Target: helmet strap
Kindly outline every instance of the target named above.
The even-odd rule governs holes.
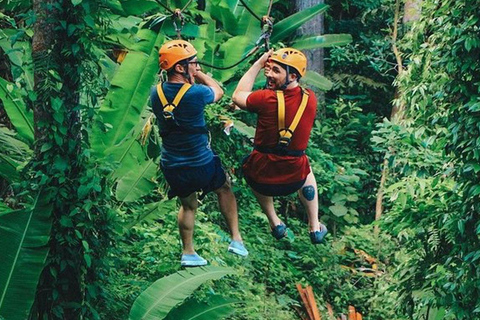
[[[185,62],[181,63],[181,64],[184,69],[184,73],[183,71],[182,76],[186,79],[189,84],[191,79],[189,72],[188,73],[189,65],[188,61]]]
[[[286,78],[284,83],[281,87],[280,89],[284,91],[291,82],[289,79],[290,72],[290,68],[287,64],[286,67]]]

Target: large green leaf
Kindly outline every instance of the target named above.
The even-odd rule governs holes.
[[[255,135],[255,128],[250,126],[249,126],[243,122],[237,119],[234,122],[234,127],[239,133],[243,135],[249,139],[253,139]]]
[[[92,148],[95,154],[99,157],[108,155],[106,151],[117,147],[131,132],[140,121],[142,114],[146,108],[150,90],[155,81],[155,77],[158,71],[158,49],[163,40],[163,35],[154,32],[146,29],[141,29],[138,34],[139,40],[135,47],[135,50],[128,53],[125,58],[122,64],[118,69],[112,81],[111,87],[99,112],[99,116],[101,121],[111,128],[105,132],[98,125],[94,128],[92,136]]]
[[[36,286],[41,272],[44,266],[48,251],[48,242],[51,225],[51,206],[44,202],[45,196],[40,194],[32,208],[5,212],[0,214],[0,254],[2,261],[0,272],[0,317],[11,320],[26,320],[34,298]]]
[[[318,14],[325,12],[329,6],[324,4],[319,4],[298,12],[282,20],[274,25],[273,32],[271,37],[271,41],[275,43],[282,40],[297,30],[303,24],[311,19]]]
[[[116,163],[116,167],[112,175],[115,180],[123,177],[129,172],[136,169],[147,161],[144,148],[140,142],[140,136],[143,128],[151,112],[145,111],[138,123],[125,137],[120,143],[104,150],[107,161]]]
[[[151,192],[155,185],[155,179],[157,175],[157,164],[153,160],[149,160],[139,167],[135,168],[118,181],[116,192],[116,197],[118,201],[125,202],[133,201],[137,200]]]
[[[17,180],[19,177],[19,172],[18,174],[17,168],[20,164],[20,163],[11,157],[0,153],[0,176],[10,182]]]
[[[19,178],[19,174],[18,169],[30,158],[31,150],[28,145],[17,139],[14,132],[4,127],[0,127],[0,144],[2,147],[0,150],[0,175],[5,179],[10,182],[12,182]]]
[[[33,76],[33,66],[31,54],[32,50],[30,41],[19,41],[15,40],[12,46],[12,39],[18,37],[21,32],[17,29],[4,29],[0,31],[0,47],[9,58],[11,65],[11,73],[15,81],[20,78],[25,82],[27,91],[33,90],[34,83]]]
[[[329,35],[316,36],[303,38],[293,42],[292,47],[293,47],[299,50],[305,50],[319,48],[337,46],[348,44],[352,41],[352,36],[349,34],[327,34]]]
[[[232,314],[235,310],[234,305],[241,302],[239,300],[228,298],[218,295],[214,295],[209,297],[207,302],[189,301],[184,303],[170,312],[165,319],[168,320],[221,320],[226,318]]]
[[[33,116],[33,112],[27,110],[26,106],[19,92],[19,89],[14,84],[9,82],[2,78],[0,78],[0,98],[2,101],[6,112],[10,120],[16,129],[20,137],[23,138],[26,142],[33,143],[34,135]]]
[[[309,86],[313,86],[326,91],[331,89],[333,85],[331,81],[326,78],[318,73],[313,71],[307,71],[304,77],[301,78],[301,83],[305,83]]]
[[[145,13],[154,9],[158,9],[161,7],[157,2],[148,0],[126,0],[120,2],[123,9],[126,14],[131,15],[141,15]]]
[[[235,13],[239,22],[238,25],[239,30],[238,34],[244,35],[251,38],[253,44],[261,34],[260,23],[251,13],[246,10],[238,0],[237,3]],[[248,6],[257,16],[261,17],[267,14],[269,3],[269,1],[247,0],[243,0]]]
[[[252,48],[253,46],[250,38],[246,36],[236,36],[229,39],[219,48],[223,55],[223,59],[217,61],[217,65],[226,67],[234,64],[242,59],[247,53],[248,49]],[[232,68],[228,70],[219,70],[214,73],[214,77],[220,81],[223,82],[229,79],[234,75],[238,68]]]
[[[206,281],[218,279],[228,274],[234,274],[235,270],[231,268],[219,267],[192,268],[188,270],[178,272],[174,274],[158,280],[143,292],[140,295],[135,301],[132,307],[129,317],[130,320],[148,319],[152,320],[165,318],[172,308],[181,303],[197,288]]]
[[[236,18],[230,9],[225,5],[215,5],[217,6],[212,6],[210,12],[213,18],[221,22],[223,29],[225,29],[229,34],[234,35],[239,35],[239,31],[238,24]]]

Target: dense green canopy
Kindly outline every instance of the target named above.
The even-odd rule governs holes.
[[[306,10],[296,10],[295,1],[242,0],[191,1],[187,0],[76,0],[20,1],[0,0],[0,251],[3,258],[0,273],[0,319],[296,319],[306,312],[296,284],[311,285],[322,317],[327,317],[329,304],[337,317],[352,305],[366,319],[480,319],[480,115],[480,2],[428,0],[318,1]],[[319,109],[306,153],[317,179],[321,220],[330,228],[326,244],[313,246],[308,239],[306,215],[294,194],[275,203],[291,231],[285,240],[274,241],[262,212],[240,171],[242,158],[250,152],[256,119],[246,112],[231,113],[231,95],[240,78],[263,51],[264,30],[258,20],[269,11],[274,25],[268,44],[274,48],[293,46],[303,50],[325,48],[325,73],[311,69],[301,84],[318,91]],[[181,251],[177,226],[178,201],[167,199],[167,185],[158,169],[161,141],[148,100],[151,87],[160,80],[157,49],[166,40],[178,37],[174,26],[181,27],[181,36],[195,44],[200,61],[220,68],[202,67],[223,85],[226,95],[222,100],[207,107],[206,115],[213,148],[230,174],[238,203],[241,230],[250,255],[244,259],[227,253],[229,234],[213,194],[201,201],[196,217],[195,239],[197,251],[210,261],[210,267],[180,271],[179,259]],[[323,14],[325,34],[298,33],[299,27]],[[183,22],[172,15],[174,8],[182,9]],[[234,122],[231,134],[225,134],[224,124]],[[259,76],[254,87],[261,88],[265,80]]]

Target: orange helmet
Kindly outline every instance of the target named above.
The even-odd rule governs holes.
[[[304,54],[300,51],[296,49],[292,48],[283,48],[274,52],[269,59],[276,62],[289,66],[295,69],[300,75],[301,77],[305,76],[307,64],[307,60]]]
[[[176,63],[185,59],[191,58],[197,54],[197,52],[193,45],[186,41],[182,40],[173,40],[167,42],[163,44],[159,51],[159,57],[160,67],[165,70],[172,68]]]

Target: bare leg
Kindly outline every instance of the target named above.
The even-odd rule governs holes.
[[[181,206],[178,215],[178,224],[183,247],[182,254],[194,254],[195,252],[193,242],[193,236],[195,221],[195,213],[198,206],[196,193],[195,192],[184,198],[180,198]]]
[[[230,181],[227,176],[227,180],[223,186],[218,189],[214,191],[218,197],[218,201],[221,212],[225,218],[232,237],[232,240],[241,242],[242,240],[239,230],[238,219],[238,213],[236,200],[235,196],[232,191]]]
[[[312,170],[311,170],[303,186],[298,192],[300,199],[306,210],[308,215],[309,227],[310,231],[319,231],[320,227],[318,218],[318,196],[316,180]]]
[[[260,205],[262,210],[266,215],[269,221],[269,222],[271,229],[280,224],[281,222],[280,218],[277,215],[275,211],[273,197],[269,196],[266,196],[259,193],[252,189],[252,190]]]

